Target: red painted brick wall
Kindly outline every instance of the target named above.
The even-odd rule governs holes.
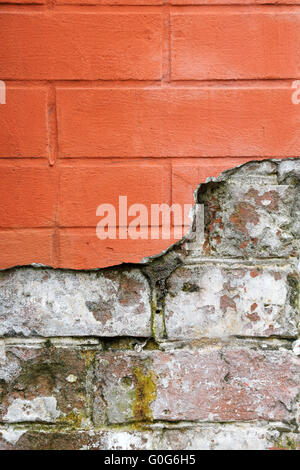
[[[142,203],[149,207],[154,203],[190,203],[197,184],[225,169],[252,159],[291,157],[300,155],[300,109],[292,101],[292,83],[300,76],[300,1],[214,0],[174,0],[167,2],[156,0],[49,0],[5,0],[0,6],[0,79],[6,83],[6,104],[0,104],[0,195],[0,268],[31,263],[41,263],[55,267],[86,268],[101,267],[126,262],[138,262],[145,256],[158,253],[171,244],[172,240],[99,240],[96,236],[96,207],[103,203],[117,204],[119,195],[127,195],[129,204]]]

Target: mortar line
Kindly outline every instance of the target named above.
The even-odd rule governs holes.
[[[56,90],[55,85],[50,82],[48,86],[47,120],[48,153],[48,164],[54,173],[56,193],[56,202],[55,207],[52,246],[52,264],[55,268],[58,264],[59,259],[58,226],[59,197],[59,174],[56,163],[58,160],[58,126],[56,102]]]
[[[164,41],[162,41],[162,67],[164,70],[164,77],[157,79],[150,80],[128,79],[118,79],[120,80],[102,78],[90,79],[85,78],[79,79],[68,78],[64,79],[54,78],[50,79],[40,78],[33,79],[27,78],[23,79],[19,78],[12,78],[9,76],[0,76],[9,86],[21,88],[26,87],[37,87],[51,85],[58,87],[78,90],[79,89],[101,89],[105,90],[109,89],[133,89],[139,88],[143,90],[159,90],[162,83],[170,88],[175,90],[189,88],[193,89],[212,88],[233,89],[237,88],[246,89],[255,89],[284,88],[291,85],[293,81],[300,80],[300,76],[295,76],[271,78],[258,77],[233,78],[217,78],[211,79],[207,78],[199,79],[179,79],[175,80],[167,79],[166,75],[171,71],[171,58],[167,61],[165,52]]]
[[[58,150],[57,127],[56,102],[56,90],[55,86],[51,83],[49,83],[48,90],[47,116],[48,138],[48,161],[50,166],[54,166],[57,159]]]
[[[171,60],[170,39],[170,34],[171,36],[170,29],[170,6],[167,2],[167,0],[163,0],[163,21],[162,56],[162,70],[161,87],[165,86],[170,82],[171,66]]]

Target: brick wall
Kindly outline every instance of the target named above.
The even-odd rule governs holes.
[[[199,186],[196,199],[205,209],[204,241],[197,241],[194,231],[166,253],[140,265],[131,264],[92,271],[55,270],[48,268],[20,267],[2,271],[0,277],[0,449],[299,449],[299,392],[300,364],[299,321],[300,159],[249,163],[222,174],[218,179]]]
[[[190,203],[197,184],[225,169],[249,160],[273,157],[295,157],[300,153],[299,110],[291,101],[292,82],[299,77],[300,25],[299,0],[238,0],[98,0],[0,0],[0,79],[6,83],[6,105],[0,104],[1,125],[0,130],[0,268],[37,263],[56,267],[86,269],[140,261],[143,257],[156,254],[167,248],[174,240],[98,240],[95,235],[97,205],[104,203],[116,203],[119,195],[127,195],[130,203]]]

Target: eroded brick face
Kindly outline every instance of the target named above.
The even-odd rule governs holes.
[[[46,337],[67,336],[125,336],[146,337],[150,335],[151,318],[150,289],[147,279],[139,270],[130,270],[110,271],[89,273],[59,272],[49,269],[34,270],[26,268],[19,269],[0,273],[0,288],[2,295],[2,303],[0,307],[0,314],[1,322],[0,331],[2,335],[42,336]]]
[[[92,271],[55,270],[43,267],[20,267],[0,272],[0,449],[299,449],[300,342],[299,337],[299,202],[300,160],[252,162],[229,171],[199,187],[195,200],[204,206],[204,234],[200,233],[195,218],[190,233],[165,253],[142,263]],[[186,170],[178,167],[178,175]]]
[[[168,291],[165,302],[165,312],[167,337],[171,340],[188,339],[216,336],[221,337],[233,335],[250,336],[293,336],[297,335],[298,316],[297,305],[294,300],[298,298],[299,286],[299,277],[295,267],[283,265],[267,265],[263,267],[255,265],[241,265],[237,263],[229,265],[217,263],[184,266],[177,269],[168,280],[167,285]]]
[[[107,406],[107,418],[110,423],[121,423],[136,420],[201,421],[249,421],[258,419],[276,421],[293,419],[292,413],[298,390],[299,378],[299,362],[288,353],[226,347],[213,350],[160,352],[156,351],[141,355],[134,353],[111,353],[98,356],[97,375],[99,382],[100,394]]]
[[[205,254],[224,257],[255,257],[259,258],[278,257],[285,257],[296,254],[295,250],[298,239],[298,234],[294,229],[298,211],[297,201],[298,197],[297,187],[293,184],[284,184],[284,180],[279,179],[276,173],[276,164],[269,162],[253,164],[245,167],[235,176],[214,187],[212,183],[211,189],[203,196],[199,195],[199,201],[205,205],[205,221],[207,229],[206,233]],[[260,171],[265,167],[266,172]]]
[[[43,348],[12,346],[7,346],[2,350],[1,359],[0,379],[1,387],[1,421],[5,423],[33,422],[46,423],[66,423],[78,420],[78,424],[85,418],[86,392],[86,364],[84,352],[73,350],[47,347]]]

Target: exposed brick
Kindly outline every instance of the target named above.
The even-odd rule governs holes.
[[[47,94],[46,89],[39,87],[17,87],[6,83],[6,104],[0,104],[0,118],[1,122],[0,133],[0,158],[11,157],[47,157],[47,131],[46,116]],[[4,67],[2,64],[0,67],[3,75]],[[1,75],[1,79],[5,78]]]
[[[297,192],[295,184],[278,184],[275,163],[267,163],[262,164],[256,163],[247,165],[239,170],[234,175],[222,178],[204,194],[199,197],[199,202],[204,203],[205,217],[205,236],[204,253],[215,256],[236,257],[240,256],[276,257],[282,257],[295,254],[297,249],[297,241],[299,237],[299,228],[295,224],[295,217],[298,213]]]
[[[11,426],[0,428],[0,450],[118,450],[201,450],[266,450],[279,446],[283,449],[295,449],[299,444],[299,440],[296,434],[281,431],[280,427],[264,426],[244,424],[205,424],[203,425],[188,429],[142,430],[138,431],[116,430],[107,430],[90,432],[85,430],[76,431],[46,430],[41,429],[40,431],[15,429]]]
[[[86,378],[85,362],[88,358],[87,353],[69,349],[55,349],[51,347],[35,348],[16,346],[7,346],[1,351],[0,380],[0,385],[2,401],[0,407],[0,421],[10,423],[18,422],[73,423],[81,424],[86,416],[85,410]],[[68,379],[72,375],[72,380]]]
[[[217,11],[190,13],[185,12],[172,14],[171,21],[172,80],[211,79],[245,79],[288,78],[297,77],[300,72],[300,33],[300,15],[292,14],[288,11],[251,12],[239,12],[232,9],[227,9],[221,12]],[[247,51],[247,60],[245,60],[245,46]]]
[[[183,350],[164,352],[156,351],[138,354],[134,352],[119,353],[113,352],[99,353],[96,371],[98,386],[94,407],[94,421],[101,423],[107,417],[109,423],[123,423],[133,421],[156,420],[223,421],[267,420],[271,421],[291,420],[293,416],[293,409],[299,386],[299,361],[289,352],[283,351],[231,348],[209,348],[201,351]]]
[[[0,69],[7,88],[6,104],[0,104],[0,389],[0,450],[187,450],[218,449],[227,450],[300,449],[299,424],[300,343],[299,336],[300,160],[259,160],[299,155],[300,108],[291,101],[300,69],[299,0],[53,0],[0,0]],[[149,225],[144,221],[138,238],[119,239],[126,222],[116,220],[116,239],[97,239],[97,207],[105,202],[117,208],[120,194],[128,197],[127,204],[144,204],[149,209],[152,203],[192,204],[192,191],[208,177],[195,198],[205,206],[205,239],[191,244],[186,240],[170,248],[183,222],[174,220],[169,239],[152,240]],[[219,172],[251,160],[256,161],[229,171],[216,178]],[[46,266],[4,268],[32,263]]]
[[[297,336],[298,330],[297,326],[298,312],[296,308],[299,280],[294,268],[289,268],[277,266],[232,266],[218,263],[210,265],[195,265],[180,267],[172,274],[167,283],[168,292],[165,302],[165,312],[167,336],[170,340],[192,339],[204,337],[224,337],[232,335],[249,336]]]
[[[20,228],[39,227],[50,227],[54,225],[56,206],[56,185],[54,172],[47,166],[40,168],[29,165],[25,167],[15,165],[0,166],[0,178],[1,182],[0,189],[0,197],[1,201],[0,212],[0,227],[16,227]]]
[[[194,204],[194,199],[193,194],[199,184],[204,183],[207,178],[216,177],[223,171],[236,166],[247,162],[250,158],[203,158],[201,159],[186,159],[175,162],[172,163],[172,203],[187,204]]]
[[[148,219],[150,224],[151,204],[170,203],[169,197],[170,193],[170,180],[169,169],[164,165],[141,163],[130,163],[125,164],[111,163],[88,167],[74,166],[61,169],[60,188],[61,186],[60,201],[59,222],[61,226],[71,227],[72,226],[95,227],[101,219],[95,212],[100,204],[112,204],[116,212],[116,225],[119,226],[119,196],[127,196],[127,209],[133,204],[144,204],[148,210]],[[128,217],[128,223],[133,220],[133,216]],[[125,226],[123,221],[120,226]]]
[[[280,432],[280,430],[269,426],[259,426],[252,424],[225,424],[221,425],[205,424],[202,427],[182,430],[178,429],[164,429],[162,447],[164,449],[185,450],[268,450],[278,445],[282,449],[296,450],[300,446],[299,437],[296,433]]]
[[[299,133],[300,115],[297,107],[291,101],[291,89],[289,85],[279,85],[270,87],[235,87],[156,89],[82,89],[61,88],[57,89],[59,138],[60,152],[62,156],[75,157],[117,157],[198,156],[224,156],[228,157],[245,156],[267,156],[271,155],[292,156],[299,153],[300,143]]]
[[[38,432],[33,430],[25,432],[12,430],[0,429],[0,450],[73,450],[152,450],[155,443],[159,442],[160,432],[144,431],[145,432],[135,431],[87,431],[83,430],[70,432],[66,431],[55,430],[51,432],[42,430]]]
[[[104,79],[122,80],[127,79],[152,80],[161,78],[161,45],[162,21],[160,13],[132,13],[124,11],[123,13],[69,12],[23,12],[18,13],[2,12],[0,23],[1,34],[0,39],[0,66],[2,79],[73,79],[77,80]],[[9,32],[13,29],[16,34],[12,36]]]
[[[151,336],[150,319],[151,315],[150,304],[150,289],[147,281],[140,271],[136,270],[128,271],[82,272],[76,273],[46,269],[24,268],[20,270],[13,270],[0,273],[0,296],[1,300],[0,311],[0,335],[16,334],[24,336],[128,336]]]
[[[249,161],[249,158],[202,158],[198,159],[180,159],[180,162],[172,162],[172,204],[179,204],[183,206],[186,204],[194,204],[194,193],[199,184],[205,182],[207,178],[215,178],[223,171],[235,166]],[[188,234],[191,224],[191,217],[187,211],[184,219],[183,234],[184,235]],[[174,222],[175,226],[180,225],[174,221]]]
[[[13,230],[0,230],[0,251],[1,255],[0,264],[0,269],[4,269],[22,264],[25,265],[34,263],[38,264],[39,263],[46,265],[54,265],[54,255],[53,251],[54,243],[54,230],[46,229],[15,229]]]

